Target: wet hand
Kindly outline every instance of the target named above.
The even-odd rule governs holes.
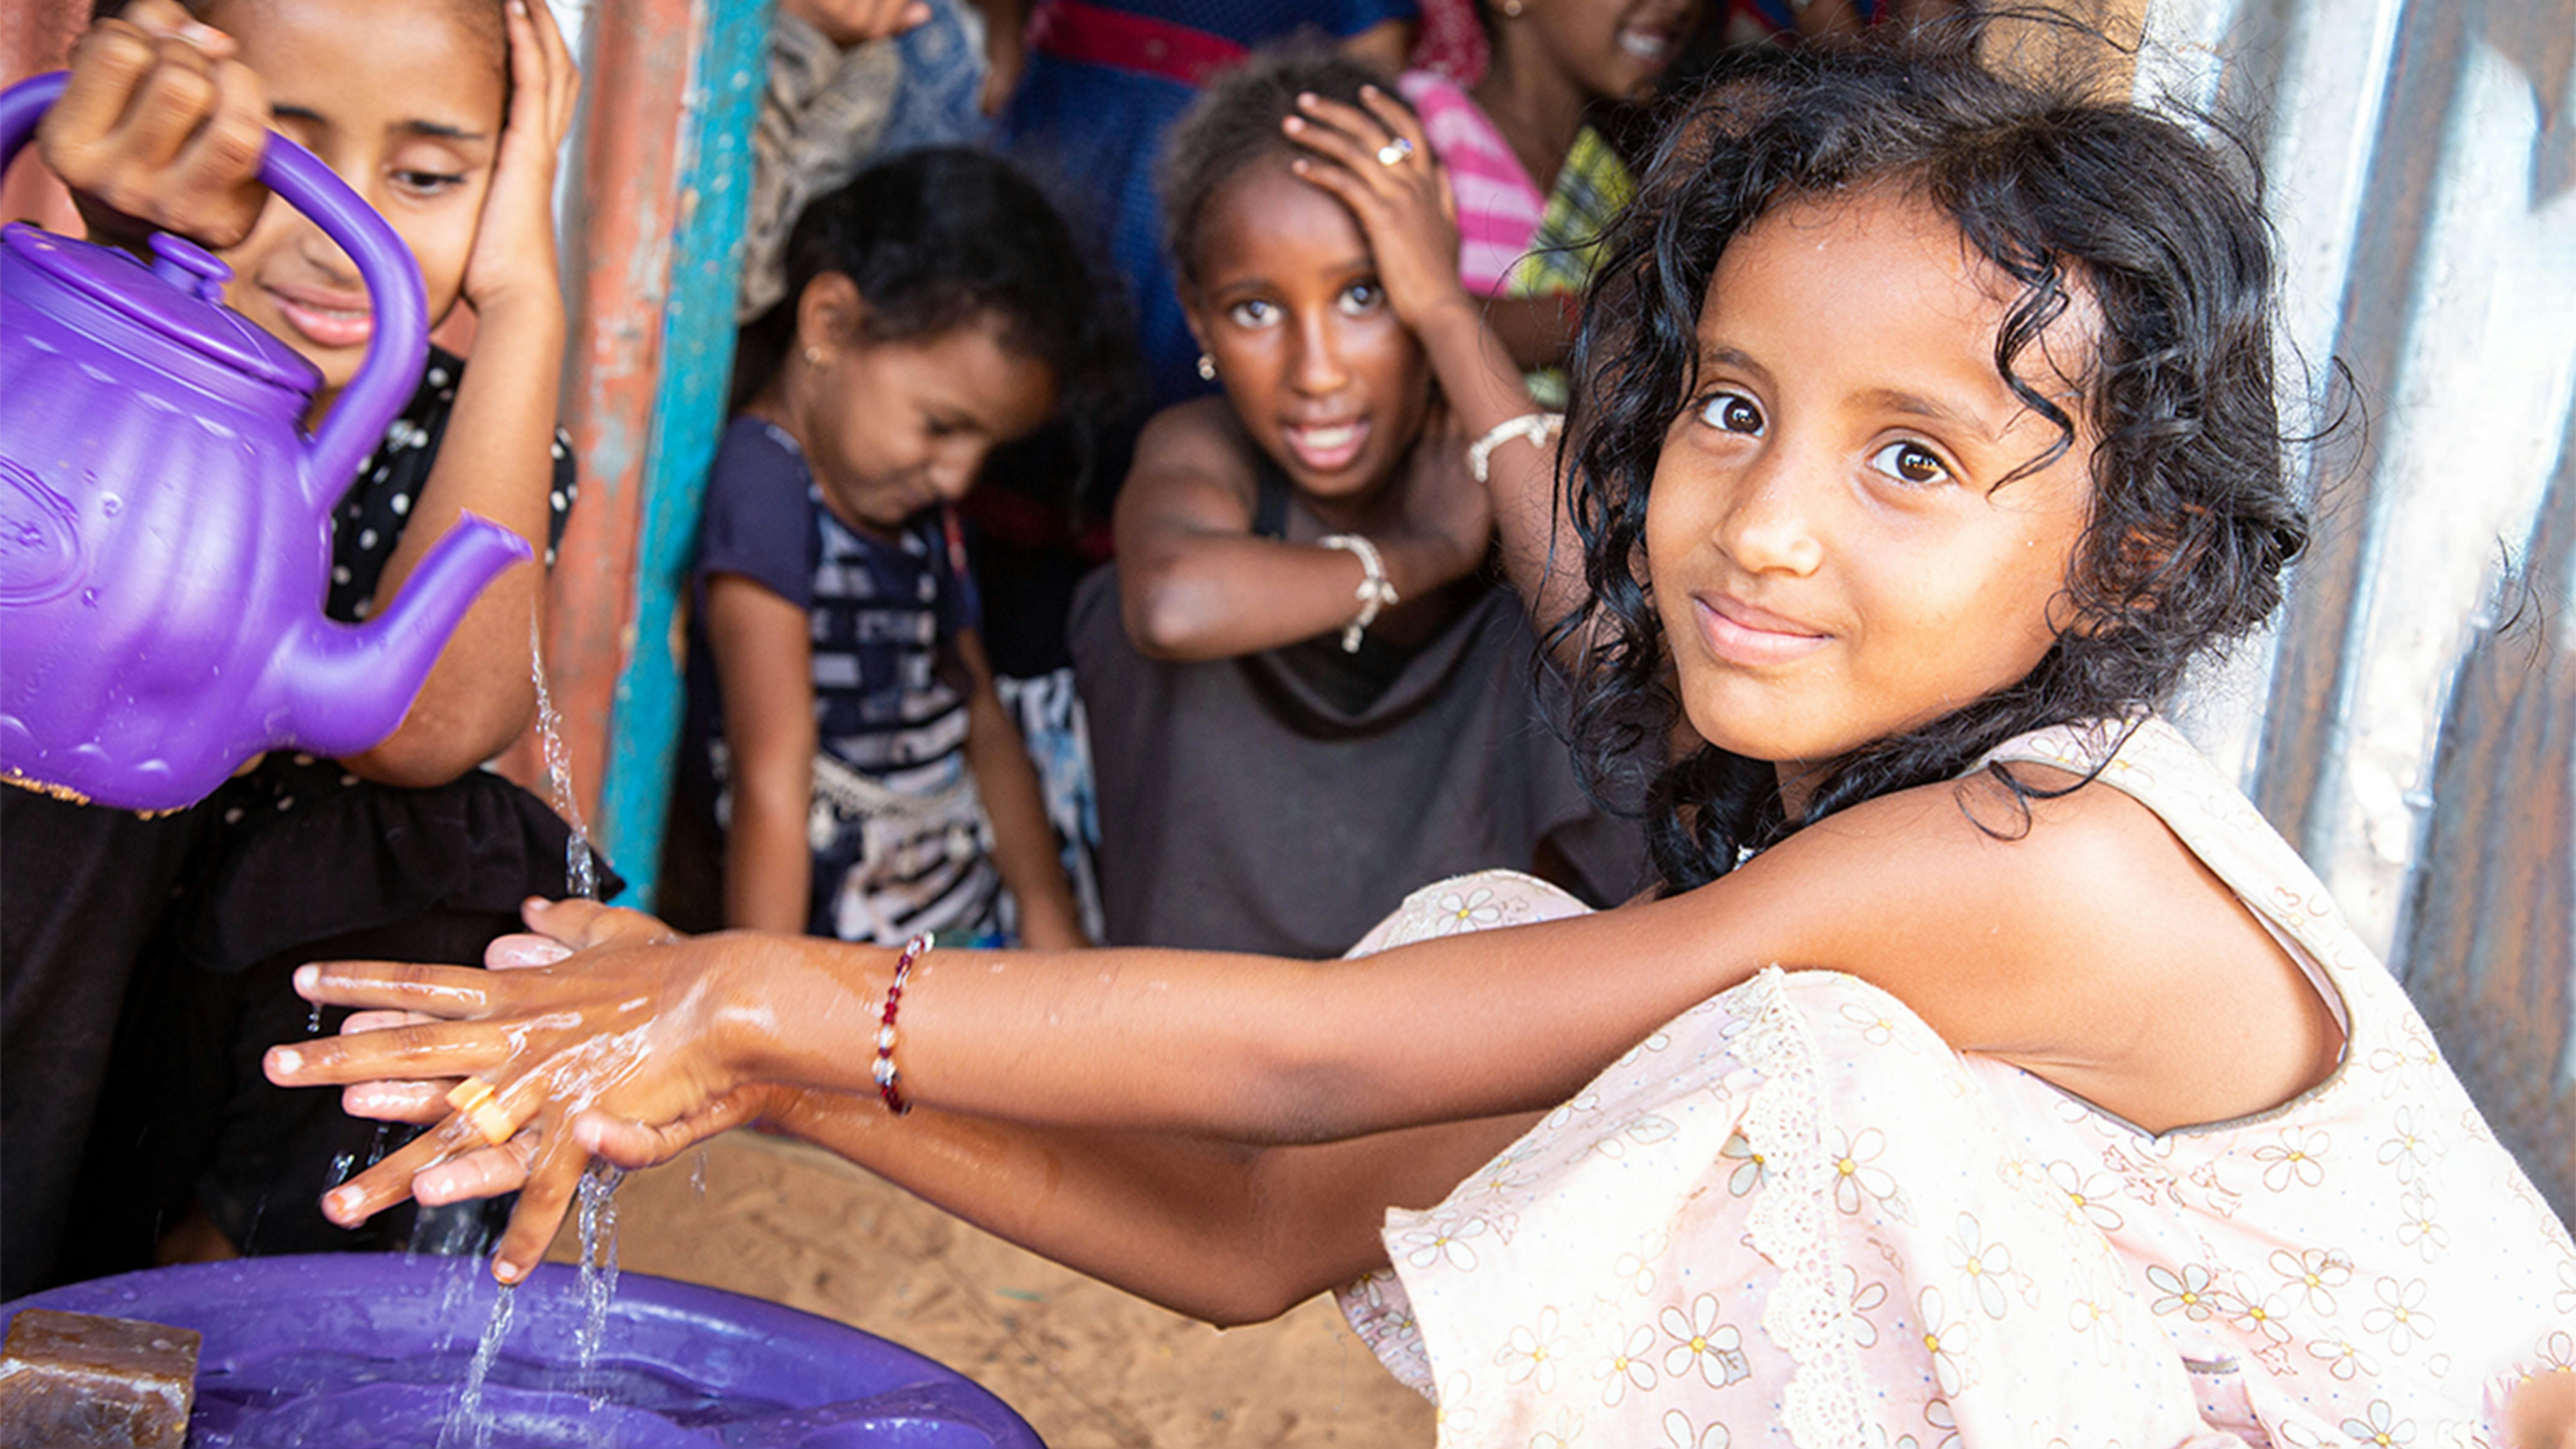
[[[326,1196],[323,1211],[336,1222],[355,1223],[414,1194],[416,1177],[457,1163],[456,1171],[424,1180],[436,1202],[524,1184],[520,1203],[495,1258],[495,1275],[512,1282],[535,1266],[571,1199],[591,1150],[571,1128],[593,1108],[629,1123],[729,1122],[719,1105],[744,1083],[732,1079],[713,1038],[716,958],[641,914],[574,902],[530,910],[529,919],[552,945],[508,937],[494,951],[539,956],[566,945],[585,948],[557,962],[493,971],[388,963],[345,963],[301,968],[296,989],[308,999],[369,1009],[375,1029],[272,1049],[266,1062],[269,1079],[285,1086],[366,1084],[384,1095],[370,1106],[436,1124],[424,1135]],[[485,1097],[461,1110],[443,1094],[428,1102],[430,1084],[470,1076]],[[505,1143],[508,1161],[491,1153]]]
[[[632,1171],[662,1165],[709,1138],[741,1126],[784,1119],[805,1093],[784,1083],[749,1083],[670,1123],[635,1122],[601,1111],[582,1112],[570,1123],[574,1141],[590,1155],[621,1169]],[[525,1188],[540,1142],[535,1130],[522,1130],[500,1145],[473,1151],[417,1173],[410,1181],[410,1196],[425,1207],[498,1196]]]
[[[558,156],[577,107],[581,76],[545,0],[510,0],[505,9],[511,79],[508,109],[489,188],[463,278],[463,297],[481,316],[525,296],[561,310],[552,206]]]
[[[1341,199],[1357,217],[1375,258],[1379,281],[1399,319],[1418,333],[1431,315],[1447,306],[1473,306],[1458,279],[1459,232],[1445,168],[1439,164],[1418,119],[1396,99],[1373,87],[1363,89],[1364,110],[1311,94],[1299,97],[1300,114],[1282,122],[1285,134],[1314,154],[1291,161],[1297,175]]]
[[[173,0],[136,0],[120,17],[96,21],[74,47],[67,86],[38,127],[41,160],[75,193],[95,230],[107,239],[138,244],[149,229],[169,230],[220,250],[247,237],[268,197],[256,175],[268,138],[269,103],[260,79],[237,59],[231,37],[195,21]]]
[[[484,966],[491,971],[553,965],[588,947],[618,942],[677,941],[681,934],[653,916],[621,908],[593,908],[582,911],[557,911],[558,903],[534,897],[523,904],[523,917],[533,925],[530,932],[499,937],[486,948]],[[435,1125],[453,1110],[446,1099],[463,1077],[414,1080],[359,1081],[343,1089],[343,1110],[354,1117],[419,1126]],[[440,1018],[409,1010],[354,1011],[345,1018],[338,1034],[345,1036],[433,1022]],[[570,941],[546,934],[540,922],[556,925],[575,935]],[[491,1194],[458,1193],[448,1199]],[[494,1191],[515,1191],[514,1184]]]

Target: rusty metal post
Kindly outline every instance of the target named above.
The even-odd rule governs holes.
[[[571,212],[579,228],[567,298],[569,322],[564,418],[582,474],[582,498],[570,519],[551,581],[545,662],[567,752],[569,789],[586,817],[595,816],[606,761],[616,678],[622,666],[653,404],[659,376],[662,308],[668,285],[669,242],[678,211],[682,113],[675,101],[686,92],[698,17],[692,0],[626,0],[591,16],[585,105]],[[523,747],[512,774],[543,773],[542,757]]]
[[[653,496],[667,487],[681,494],[653,531],[660,572],[669,572],[670,530],[693,527],[694,499],[721,417],[722,385],[704,386],[704,374],[730,367],[732,238],[738,238],[750,119],[768,7],[686,0],[623,0],[590,16],[588,91],[575,187],[578,261],[568,294],[571,324],[565,416],[583,473],[583,497],[570,522],[552,582],[546,660],[566,748],[572,793],[610,857],[649,894],[670,750],[661,715],[676,719],[677,675],[658,638],[640,672],[629,674],[639,648],[637,604],[651,598],[667,628],[667,588],[637,586]],[[620,715],[639,700],[642,736],[619,740]],[[533,751],[519,750],[512,771],[526,778],[544,773]],[[721,273],[722,304],[710,308],[703,297]],[[686,236],[689,247],[675,275],[675,239]]]
[[[705,488],[724,419],[736,336],[734,318],[750,189],[751,139],[763,77],[768,5],[737,3],[711,7],[686,108],[690,121],[663,321],[660,374],[633,567],[630,618],[611,720],[611,743],[599,813],[602,837],[630,883],[635,904],[652,905],[683,710],[683,668],[674,640]]]

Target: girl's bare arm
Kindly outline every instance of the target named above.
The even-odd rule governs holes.
[[[902,1003],[898,1053],[905,1091],[923,1104],[1042,1127],[1157,1132],[1278,1145],[1326,1142],[1547,1108],[1678,1012],[1770,965],[1840,970],[1888,989],[1954,1046],[2003,1058],[2154,1130],[2260,1110],[2296,1094],[2334,1060],[2333,1025],[2293,963],[2145,808],[2099,784],[2034,804],[2031,829],[2002,839],[1978,827],[1951,786],[1928,787],[1872,801],[1812,826],[1715,883],[1685,895],[1571,920],[1424,942],[1344,964],[1163,951],[932,953]],[[642,1123],[673,1123],[751,1081],[865,1092],[890,953],[816,941],[742,935],[603,945],[554,970],[492,972],[387,963],[306,968],[297,989],[323,1003],[419,1011],[447,1021],[273,1049],[267,1071],[281,1085],[311,1085],[478,1074],[496,1084],[502,1124],[535,1127],[539,1148],[512,1242],[531,1263],[567,1201],[585,1155],[567,1127],[591,1112]],[[413,1173],[482,1146],[476,1127],[455,1116],[357,1180],[352,1201],[400,1196]],[[530,914],[549,935],[582,942],[615,914],[570,901]]]
[[[1224,1327],[1268,1320],[1313,1296],[1387,1264],[1380,1232],[1388,1207],[1428,1208],[1532,1124],[1526,1116],[1420,1128],[1320,1146],[1260,1148],[1156,1134],[1051,1130],[934,1111],[892,1118],[874,1098],[810,1091],[778,1091],[767,1122],[806,1139],[1011,1242],[1183,1314]],[[605,1124],[598,1145],[623,1166],[669,1159],[686,1143],[636,1128]]]
[[[958,634],[958,648],[973,679],[966,750],[968,763],[994,831],[996,868],[1018,903],[1020,941],[1034,949],[1071,949],[1090,945],[1082,930],[1079,911],[1063,867],[1060,842],[1046,814],[1042,788],[1020,732],[1000,700],[979,637],[969,629]]]
[[[1123,617],[1136,648],[1149,657],[1179,661],[1231,658],[1308,639],[1341,628],[1357,614],[1364,568],[1352,553],[1253,535],[1255,487],[1243,440],[1219,399],[1169,408],[1150,422],[1139,440],[1132,472],[1118,499],[1115,518]],[[1484,556],[1485,538],[1481,509],[1460,520],[1419,508],[1410,508],[1369,534],[1401,599],[1421,597],[1474,569]]]
[[[807,828],[817,736],[812,693],[810,635],[807,610],[743,576],[719,572],[707,578],[707,633],[723,703],[731,811],[726,835],[723,881],[724,918],[728,926],[796,934],[807,926],[812,873]]]

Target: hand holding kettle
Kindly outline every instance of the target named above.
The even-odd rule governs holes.
[[[259,77],[238,60],[232,38],[194,20],[173,0],[136,0],[120,16],[96,21],[76,45],[66,87],[39,127],[39,147],[43,161],[79,198],[93,238],[139,249],[153,229],[172,232],[219,251],[241,242],[257,220],[269,194],[258,174],[269,128],[269,100]]]
[[[330,511],[420,378],[427,340],[421,272],[399,236],[327,168],[293,145],[274,141],[260,155],[260,176],[354,260],[372,318],[362,359],[311,436],[302,431],[322,379],[304,357],[222,305],[228,265],[181,236],[153,235],[149,268],[128,254],[14,225],[0,233],[0,608],[11,644],[0,666],[0,768],[13,782],[128,809],[171,809],[200,799],[245,758],[287,745],[337,757],[362,753],[396,729],[466,606],[494,575],[530,552],[509,530],[469,517],[438,541],[397,603],[361,628],[332,623],[320,610],[331,550]],[[45,76],[0,95],[0,155],[18,151],[66,82]],[[147,125],[124,133],[133,147],[173,143]]]

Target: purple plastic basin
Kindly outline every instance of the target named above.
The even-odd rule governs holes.
[[[875,1336],[813,1315],[728,1292],[628,1272],[619,1278],[594,1366],[585,1374],[576,1345],[588,1311],[575,1270],[547,1264],[517,1289],[511,1325],[483,1388],[488,1440],[452,1425],[462,1385],[499,1291],[480,1259],[334,1254],[181,1266],[80,1283],[0,1305],[0,1318],[31,1306],[139,1318],[197,1330],[204,1336],[188,1444],[194,1449],[356,1445],[432,1449],[442,1441],[514,1449],[607,1445],[629,1449],[1044,1449],[1037,1435],[999,1399],[947,1367]]]

